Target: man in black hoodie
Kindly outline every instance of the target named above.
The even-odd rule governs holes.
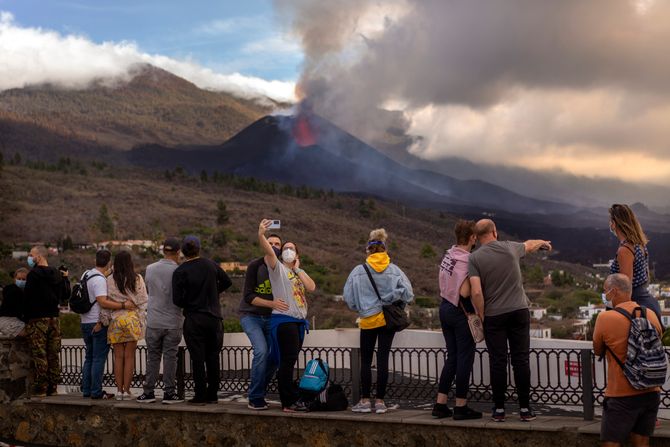
[[[194,236],[186,236],[182,242],[181,249],[186,259],[174,272],[172,278],[173,293],[172,298],[175,305],[183,309],[185,319],[183,325],[183,335],[192,361],[195,395],[188,403],[199,405],[218,402],[218,389],[220,378],[219,354],[223,344],[223,335],[222,314],[218,295],[231,286],[232,282],[223,270],[215,262],[200,257],[200,240]]]
[[[25,318],[27,319],[26,334],[30,347],[34,365],[34,385],[33,396],[38,397],[56,394],[57,387],[60,377],[59,354],[61,343],[59,316],[59,303],[65,303],[70,293],[70,281],[58,270],[47,265],[47,249],[43,246],[36,246],[31,249],[27,264],[32,268],[28,274],[25,288],[26,310]]]

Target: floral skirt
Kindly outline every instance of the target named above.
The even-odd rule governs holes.
[[[142,338],[142,329],[139,315],[134,311],[127,311],[114,316],[108,327],[108,340],[110,344],[113,344],[137,341]]]

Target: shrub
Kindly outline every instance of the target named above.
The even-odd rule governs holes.
[[[241,324],[239,320],[235,318],[228,318],[224,320],[224,332],[227,333],[236,333],[243,332],[243,330]]]
[[[80,316],[75,313],[65,313],[60,316],[61,335],[63,339],[73,339],[82,338],[82,335],[80,325]]]
[[[418,296],[416,297],[415,298],[415,304],[420,307],[425,308],[432,308],[437,307],[437,305],[436,301],[433,297],[423,296]]]
[[[436,253],[432,246],[429,244],[424,244],[421,250],[421,256],[424,258],[432,258],[436,257]]]

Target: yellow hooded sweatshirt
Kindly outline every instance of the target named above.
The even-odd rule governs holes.
[[[369,255],[366,261],[376,272],[381,273],[390,265],[390,258],[386,252],[381,252]],[[379,313],[359,320],[359,329],[373,329],[385,326],[386,324],[383,312]]]

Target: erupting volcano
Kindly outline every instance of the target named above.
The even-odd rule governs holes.
[[[292,131],[293,136],[297,145],[303,148],[316,145],[318,135],[315,130],[310,121],[310,116],[306,113],[302,112],[297,115]]]
[[[562,209],[560,204],[527,198],[486,182],[459,180],[429,171],[411,169],[396,162],[379,151],[308,109],[303,108],[296,116],[279,115],[262,117],[220,146],[195,146],[176,149],[155,145],[142,146],[130,151],[130,163],[152,168],[170,169],[180,166],[193,173],[216,171],[298,186],[303,185],[330,190],[376,196],[420,206],[437,206],[452,205],[485,207],[489,209],[505,209],[515,212],[545,212],[550,209]]]

